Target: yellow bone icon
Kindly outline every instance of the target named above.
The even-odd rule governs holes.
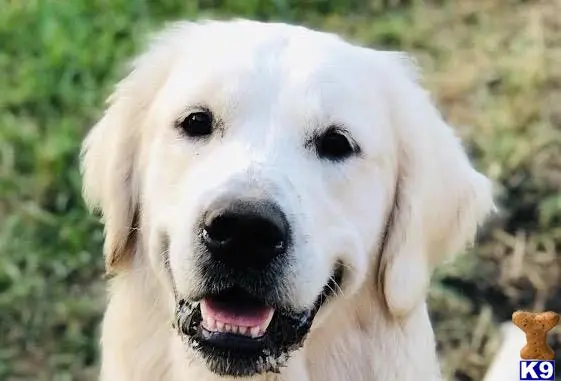
[[[547,345],[547,334],[551,329],[557,325],[560,319],[559,314],[551,311],[540,313],[535,313],[524,311],[515,311],[512,316],[512,322],[526,334],[526,345],[521,349],[520,354],[521,358],[525,360],[553,360],[555,357],[554,351]]]

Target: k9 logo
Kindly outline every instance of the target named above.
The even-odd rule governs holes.
[[[528,361],[520,361],[520,381],[547,381],[555,379],[555,361],[548,361],[530,360]]]

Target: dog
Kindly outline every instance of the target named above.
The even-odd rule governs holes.
[[[107,381],[205,381],[236,380],[271,381],[346,381],[438,380],[442,378],[426,302],[431,271],[442,261],[473,243],[478,228],[494,208],[491,181],[474,168],[456,132],[446,123],[422,85],[416,63],[405,52],[374,50],[330,33],[282,23],[234,19],[173,22],[154,37],[110,95],[106,111],[84,138],[81,154],[84,198],[93,211],[101,211],[105,230],[104,253],[109,283],[109,298],[102,324],[100,380]]]

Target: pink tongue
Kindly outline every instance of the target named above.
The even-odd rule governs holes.
[[[262,306],[242,307],[238,308],[227,306],[222,303],[206,298],[201,301],[201,309],[205,309],[207,316],[208,316],[217,321],[227,324],[246,327],[252,327],[261,326],[267,319],[273,311],[272,307]]]

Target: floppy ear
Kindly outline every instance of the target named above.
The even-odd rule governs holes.
[[[473,168],[458,138],[451,127],[447,125],[432,102],[428,94],[417,82],[417,70],[413,62],[405,55],[395,52],[382,52],[386,65],[385,86],[389,96],[393,122],[397,137],[397,177],[394,204],[389,218],[378,269],[378,281],[384,295],[387,306],[391,314],[397,317],[406,315],[421,302],[425,300],[432,269],[447,256],[461,251],[474,240],[477,227],[494,208],[490,181]]]
[[[139,233],[140,210],[139,175],[136,164],[138,157],[147,110],[166,77],[172,62],[174,46],[184,34],[181,30],[188,27],[189,23],[178,23],[156,36],[145,53],[132,62],[132,69],[128,75],[118,83],[115,90],[108,100],[108,107],[100,121],[95,125],[84,140],[81,152],[81,164],[84,198],[91,209],[101,211],[105,228],[105,238],[104,249],[106,272],[111,274],[126,267],[131,259]]]

